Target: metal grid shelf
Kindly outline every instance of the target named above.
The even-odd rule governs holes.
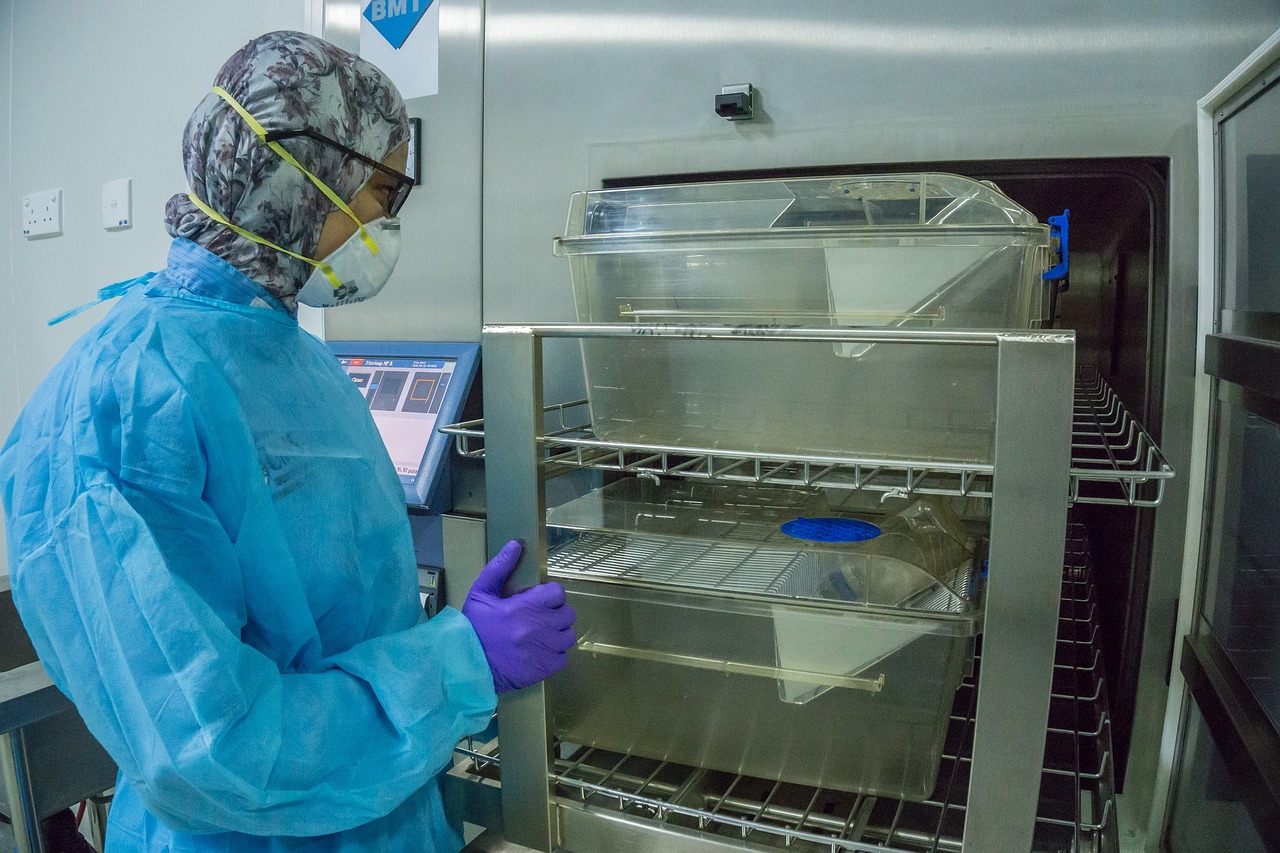
[[[927,801],[916,803],[790,784],[684,766],[638,756],[558,743],[552,780],[557,797],[576,807],[623,813],[632,819],[734,839],[753,849],[874,853],[918,853],[960,850],[968,792],[980,653],[973,674],[958,689],[935,792]],[[1068,533],[1050,714],[1033,850],[1037,853],[1111,853],[1117,849],[1112,758],[1106,691],[1097,639],[1096,603],[1087,546],[1081,527],[1072,523]],[[501,758],[495,742],[482,746],[466,740],[456,751],[465,773],[492,779],[499,776]]]
[[[596,438],[590,426],[588,400],[551,405],[545,408],[544,433],[539,439],[545,465],[554,469],[594,469],[655,477],[669,476],[725,482],[875,491],[896,495],[927,494],[991,498],[991,464],[834,456],[785,456],[715,449],[609,442]],[[1166,481],[1175,475],[1158,446],[1094,368],[1079,369],[1075,387],[1069,503],[1156,506],[1163,500]],[[482,419],[441,427],[441,431],[454,436],[458,454],[470,458],[484,458],[484,423]]]
[[[1175,475],[1154,440],[1124,405],[1116,393],[1094,367],[1088,366],[1077,369],[1074,399],[1070,499],[1071,503],[1143,506],[1158,506],[1163,499],[1166,481]]]
[[[831,569],[814,559],[814,552],[804,548],[743,542],[729,537],[727,528],[720,539],[710,540],[599,531],[582,532],[548,553],[547,568],[550,577],[612,581],[623,580],[698,591],[735,592],[781,600],[825,600],[853,607],[851,600],[825,598],[820,589],[821,577]],[[972,559],[939,576],[937,583],[921,584],[891,600],[883,600],[874,586],[864,591],[871,597],[870,604],[889,605],[899,612],[924,611],[962,613],[972,611],[977,588]]]
[[[804,563],[806,553],[800,549],[784,550],[731,541],[683,540],[679,538],[592,531],[579,534],[570,542],[548,553],[548,574],[593,579],[621,579],[694,589],[782,595],[792,574]]]

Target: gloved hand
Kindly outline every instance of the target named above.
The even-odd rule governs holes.
[[[502,587],[516,566],[522,551],[521,543],[511,540],[484,568],[473,585],[462,608],[462,613],[469,619],[479,638],[491,670],[496,691],[501,692],[523,688],[538,682],[565,667],[567,650],[577,641],[572,626],[576,617],[573,608],[567,604],[565,591],[557,582],[544,583],[508,597],[502,597]]]

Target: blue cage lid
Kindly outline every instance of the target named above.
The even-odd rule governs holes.
[[[811,541],[832,543],[865,541],[879,536],[881,532],[879,527],[869,522],[853,519],[828,517],[824,518],[808,518],[800,517],[784,523],[780,528],[783,533],[792,538]]]

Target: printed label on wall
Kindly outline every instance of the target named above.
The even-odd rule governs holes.
[[[361,16],[360,55],[376,65],[390,76],[405,99],[438,94],[439,16],[441,0],[366,0]]]

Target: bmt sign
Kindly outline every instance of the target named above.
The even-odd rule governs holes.
[[[398,50],[404,43],[434,0],[371,0],[364,9],[363,16],[386,40],[392,47]]]

